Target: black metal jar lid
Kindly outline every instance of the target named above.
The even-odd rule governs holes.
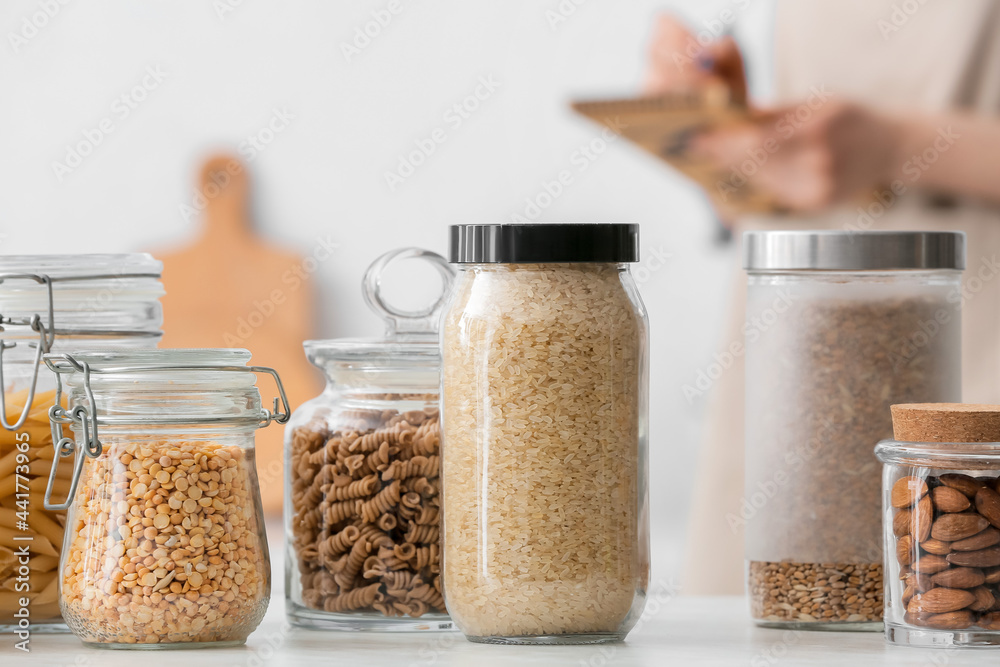
[[[621,263],[636,262],[639,258],[639,231],[637,223],[530,223],[526,224],[471,224],[450,226],[449,261],[453,263],[543,263],[576,262]]]

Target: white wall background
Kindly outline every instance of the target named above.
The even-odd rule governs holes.
[[[251,161],[259,234],[306,255],[328,234],[341,248],[319,268],[321,336],[378,335],[381,325],[363,306],[358,283],[367,264],[386,249],[413,244],[445,253],[447,224],[508,220],[562,170],[570,170],[574,182],[536,219],[556,221],[635,221],[641,223],[644,268],[655,250],[671,255],[664,268],[639,274],[652,325],[651,451],[655,578],[676,578],[693,468],[704,416],[704,399],[689,403],[680,391],[722,346],[720,331],[735,252],[713,246],[713,219],[697,190],[646,155],[618,140],[591,163],[577,152],[600,132],[566,108],[572,97],[636,93],[641,82],[651,22],[658,11],[672,7],[704,31],[726,6],[735,10],[737,35],[748,52],[754,90],[768,89],[768,0],[675,1],[543,0],[400,2],[401,10],[350,63],[341,49],[389,0],[284,0],[153,1],[7,0],[0,11],[0,253],[124,252],[181,244],[197,235],[197,219],[182,215],[182,206],[192,204],[195,171],[202,157],[217,149],[233,149],[266,127],[276,108],[293,117]],[[438,126],[446,129],[447,140],[393,192],[383,176]],[[443,120],[448,108],[474,92],[480,77],[492,77],[500,87],[457,129]],[[72,170],[59,176],[53,166],[108,117],[114,129]],[[163,78],[125,117],[120,97],[141,83],[148,67],[163,71]],[[430,293],[430,282],[400,292],[409,298]],[[559,22],[552,17],[561,8],[575,10]]]

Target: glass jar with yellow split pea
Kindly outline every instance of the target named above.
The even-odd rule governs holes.
[[[250,351],[224,348],[89,352],[44,355],[45,365],[61,377],[66,399],[50,413],[57,452],[45,497],[46,509],[69,509],[59,575],[59,602],[67,625],[86,644],[115,649],[183,649],[241,645],[262,620],[270,595],[270,564],[255,465],[255,433],[258,428],[287,421],[290,410],[280,379],[275,369],[248,365]],[[278,390],[271,409],[265,409],[255,382],[259,374],[271,374]],[[73,469],[65,498],[54,492],[52,481],[63,468]]]

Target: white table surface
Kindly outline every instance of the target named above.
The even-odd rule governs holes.
[[[669,582],[653,579],[644,616],[625,642],[598,646],[533,647],[480,645],[467,642],[459,632],[387,633],[351,633],[290,629],[284,619],[282,530],[279,522],[267,522],[273,573],[272,599],[266,617],[243,648],[157,651],[118,651],[86,647],[72,635],[32,634],[30,653],[13,650],[14,636],[0,634],[0,667],[44,666],[73,667],[151,667],[165,664],[174,667],[306,667],[313,665],[328,667],[491,667],[495,665],[596,667],[629,666],[745,665],[751,667],[784,667],[898,665],[928,667],[974,665],[1000,666],[1000,650],[933,650],[886,646],[881,633],[796,632],[756,628],[750,621],[744,597],[692,597],[675,594]]]
[[[343,633],[290,629],[284,624],[283,599],[273,601],[265,621],[240,649],[216,649],[173,651],[114,651],[86,647],[70,635],[34,635],[30,656],[10,649],[10,636],[0,637],[6,644],[0,652],[3,667],[18,665],[56,665],[70,667],[98,667],[164,665],[228,667],[303,666],[429,667],[515,665],[564,665],[577,667],[691,665],[805,666],[848,665],[908,665],[921,666],[1000,665],[1000,650],[934,650],[887,646],[880,633],[795,632],[755,628],[748,620],[744,598],[729,597],[703,598],[661,595],[664,603],[644,616],[641,626],[624,643],[595,646],[534,647],[477,645],[465,641],[459,633]]]

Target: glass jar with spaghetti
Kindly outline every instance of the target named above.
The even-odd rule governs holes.
[[[437,323],[443,295],[432,305],[420,311],[400,311],[382,299],[381,278],[389,264],[425,268],[407,260],[426,260],[438,271],[445,289],[450,285],[451,269],[443,257],[420,249],[408,248],[384,254],[369,267],[362,284],[365,301],[388,324],[384,340],[342,339],[305,342],[306,356],[327,375],[326,391],[297,409],[286,430],[286,611],[290,622],[298,626],[344,630],[435,630],[451,628],[445,609],[441,577],[439,392],[440,364]]]
[[[59,598],[65,623],[85,643],[110,648],[193,648],[242,644],[263,618],[270,595],[270,566],[254,457],[254,438],[257,428],[288,419],[287,397],[274,369],[247,365],[251,353],[240,349],[164,349],[160,350],[48,354],[43,359],[67,387],[66,407],[55,407],[51,415],[57,451],[45,500],[49,509],[69,509],[60,573]],[[264,409],[256,384],[257,374],[271,374],[279,391],[272,410]],[[71,469],[69,496],[58,504],[52,486],[63,466]],[[62,437],[62,426],[72,429],[72,437]]]
[[[85,349],[131,348],[154,348],[161,337],[162,313],[158,299],[164,294],[160,281],[161,263],[144,254],[124,255],[0,255],[0,421],[0,631],[58,632],[67,630],[60,617],[57,596],[57,568],[63,540],[65,513],[45,510],[42,498],[53,452],[48,413],[54,402],[55,378],[39,360],[44,352],[73,352]],[[70,483],[64,472],[55,481],[56,489],[65,494]]]

